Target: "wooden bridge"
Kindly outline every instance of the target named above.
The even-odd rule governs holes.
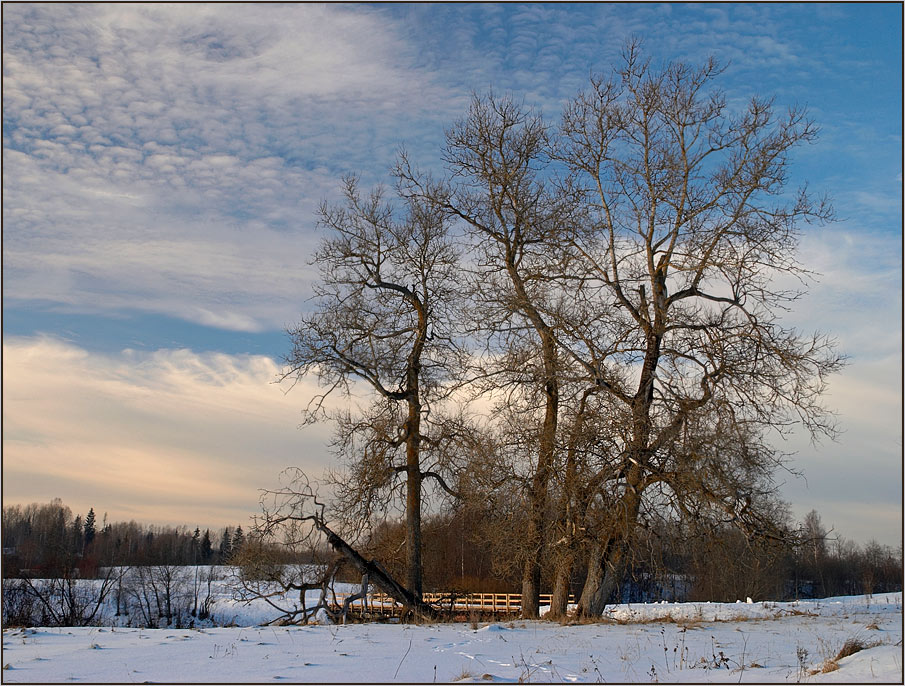
[[[515,615],[521,611],[521,603],[522,597],[520,593],[463,593],[441,592],[439,593],[423,593],[423,600],[445,613],[467,617],[472,614]],[[385,617],[400,616],[403,612],[403,606],[388,595],[381,593],[370,593],[365,604],[365,598],[358,598],[352,601],[349,607],[350,613],[356,616],[381,616]],[[331,603],[332,609],[342,612],[344,600],[354,593],[336,593],[336,603]],[[539,594],[540,606],[551,604],[552,594]],[[568,603],[575,603],[574,596],[570,595]]]

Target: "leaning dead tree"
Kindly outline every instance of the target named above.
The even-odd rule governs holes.
[[[401,604],[405,610],[423,619],[438,619],[438,612],[391,575],[377,559],[367,559],[328,525],[325,515],[326,505],[318,499],[315,488],[300,470],[292,469],[284,472],[285,487],[264,492],[261,501],[262,511],[254,530],[259,540],[266,543],[281,542],[283,546],[297,547],[301,545],[307,550],[322,551],[326,544],[342,562],[353,567],[366,581]],[[275,597],[283,590],[299,590],[301,609],[292,615],[284,612],[285,619],[306,621],[321,608],[329,608],[327,593],[332,587],[333,577],[337,568],[337,559],[321,565],[314,565],[318,578],[317,582],[302,583],[286,586],[285,580],[269,595],[257,586],[259,597]],[[319,601],[314,608],[305,610],[304,595],[307,590],[320,590]],[[280,573],[275,569],[269,578],[272,582]],[[333,606],[337,604],[333,594]]]

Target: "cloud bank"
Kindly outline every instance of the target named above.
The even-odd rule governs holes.
[[[187,350],[162,350],[151,354],[128,351],[112,355],[93,354],[65,342],[47,338],[4,340],[3,439],[4,500],[8,502],[44,502],[59,496],[77,512],[107,511],[114,520],[134,518],[143,522],[221,526],[227,523],[247,523],[249,516],[258,510],[258,489],[277,486],[280,470],[295,465],[318,475],[330,458],[325,447],[330,428],[320,425],[299,430],[300,408],[314,388],[303,383],[287,396],[287,387],[275,383],[279,369],[269,357],[195,353]]]

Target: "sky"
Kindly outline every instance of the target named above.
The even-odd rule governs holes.
[[[275,487],[282,468],[300,466],[317,476],[331,461],[328,425],[298,427],[313,385],[276,383],[289,340],[285,332],[310,305],[318,204],[339,199],[343,174],[359,173],[364,187],[385,181],[401,145],[419,167],[441,173],[444,129],[465,113],[472,92],[510,92],[555,121],[566,101],[614,64],[626,39],[638,35],[653,60],[699,63],[712,55],[727,66],[719,82],[732,106],[756,95],[773,95],[780,106],[805,105],[822,130],[820,140],[796,152],[790,181],[832,197],[838,221],[804,231],[799,259],[821,277],[783,321],[804,331],[819,330],[835,336],[850,365],[831,380],[827,400],[845,431],[838,441],[815,444],[798,434],[779,448],[796,453],[793,464],[805,477],[780,474],[781,492],[799,518],[814,508],[836,535],[898,546],[902,535],[902,4],[191,4],[3,4],[3,503],[47,502],[58,496],[77,513],[106,512],[110,519],[208,527],[243,524],[258,510],[259,489]]]

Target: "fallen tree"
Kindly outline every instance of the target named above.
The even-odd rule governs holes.
[[[324,543],[362,576],[367,578],[369,583],[402,605],[405,613],[410,613],[421,620],[438,620],[441,614],[435,607],[420,600],[418,596],[395,579],[378,560],[366,558],[338,533],[329,527],[325,516],[326,504],[318,500],[316,490],[302,471],[297,469],[285,470],[283,476],[288,485],[280,489],[264,491],[261,500],[262,514],[256,523],[254,530],[256,537],[265,542],[278,542],[295,550],[303,545],[310,550],[322,549]]]

